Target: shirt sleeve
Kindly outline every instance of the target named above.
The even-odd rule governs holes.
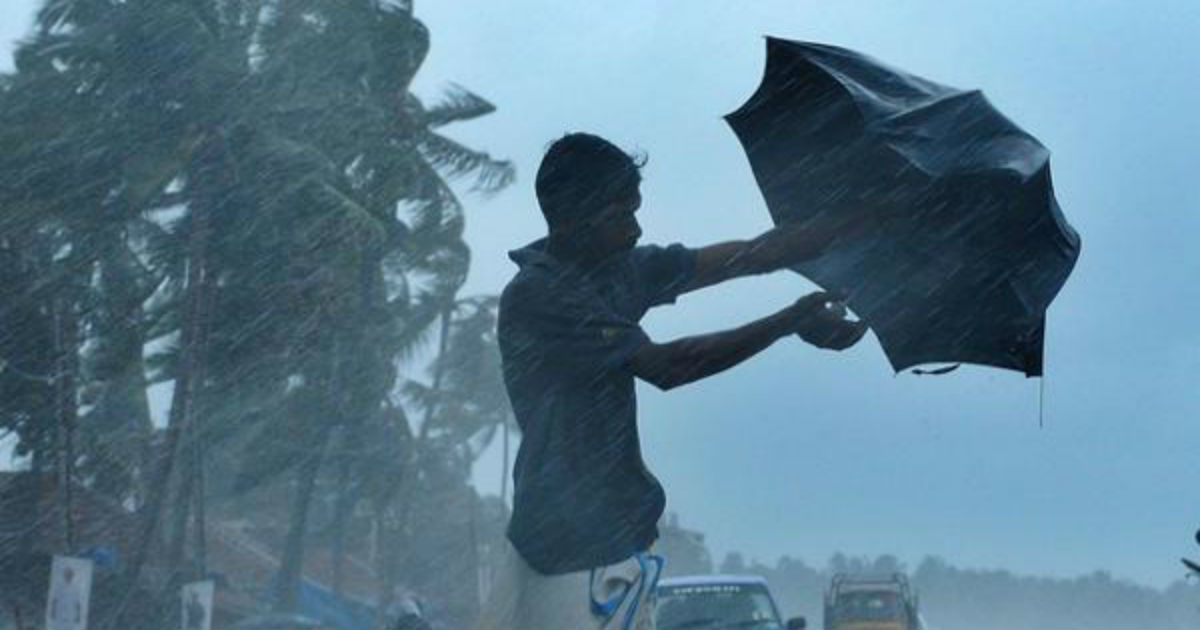
[[[535,291],[528,287],[505,291],[501,306],[501,326],[502,344],[527,357],[535,356],[568,369],[610,370],[629,368],[629,359],[650,339],[637,322],[613,312],[596,296],[589,295],[586,291],[563,285],[558,286]]]
[[[632,258],[635,267],[640,291],[646,301],[646,308],[673,303],[695,277],[696,261],[696,251],[679,244],[673,244],[666,247],[651,245],[634,248]]]

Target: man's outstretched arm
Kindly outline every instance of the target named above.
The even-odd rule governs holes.
[[[865,323],[844,321],[845,308],[827,308],[826,304],[836,299],[823,292],[816,292],[803,297],[794,304],[771,315],[734,329],[703,335],[686,337],[663,344],[647,342],[630,358],[630,365],[635,375],[661,389],[666,390],[713,375],[735,366],[765,349],[782,337],[799,333],[819,347],[840,350],[855,344],[866,332]]]
[[[697,249],[695,278],[684,290],[691,291],[738,277],[768,273],[794,265],[821,255],[836,239],[853,237],[879,221],[872,212],[862,211],[803,226],[786,224],[774,228],[753,239],[724,242]]]

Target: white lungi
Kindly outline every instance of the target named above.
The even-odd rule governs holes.
[[[507,544],[500,570],[493,578],[490,592],[475,630],[623,630],[630,606],[637,607],[629,630],[654,630],[652,585],[657,581],[657,568],[651,563],[647,568],[648,575],[642,575],[642,566],[634,557],[610,566],[597,568],[593,590],[590,570],[547,576],[530,567],[511,545]],[[606,602],[627,590],[629,594],[609,616],[593,614],[591,600]],[[640,578],[642,586],[639,598],[637,585]]]

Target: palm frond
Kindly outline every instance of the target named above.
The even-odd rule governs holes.
[[[433,166],[450,178],[463,178],[473,174],[476,178],[471,190],[486,193],[495,193],[513,183],[516,176],[515,166],[509,161],[495,159],[485,152],[473,150],[458,142],[434,132],[427,132],[423,136],[419,145],[421,152]]]
[[[451,123],[467,121],[493,113],[496,109],[494,105],[482,97],[456,84],[452,84],[438,103],[425,110],[424,121],[429,128],[437,128]]]
[[[334,186],[324,182],[318,182],[315,189],[314,194],[329,209],[338,211],[340,215],[355,234],[371,243],[381,243],[386,237],[386,231],[380,221],[355,200],[351,198]]]
[[[404,361],[412,359],[418,351],[428,346],[432,341],[435,333],[434,325],[444,310],[444,299],[431,293],[423,293],[412,303],[401,309],[394,306],[394,310],[401,311],[396,319],[397,332],[394,344],[399,360]]]
[[[114,9],[113,3],[108,0],[48,0],[36,14],[35,23],[44,32],[49,32],[71,26],[89,26],[104,18],[106,14]]]

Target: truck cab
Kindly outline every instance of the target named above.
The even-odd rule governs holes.
[[[918,608],[918,598],[912,591],[905,576],[899,573],[886,576],[874,576],[841,574],[835,575],[825,596],[824,613],[824,630],[922,630]]]

